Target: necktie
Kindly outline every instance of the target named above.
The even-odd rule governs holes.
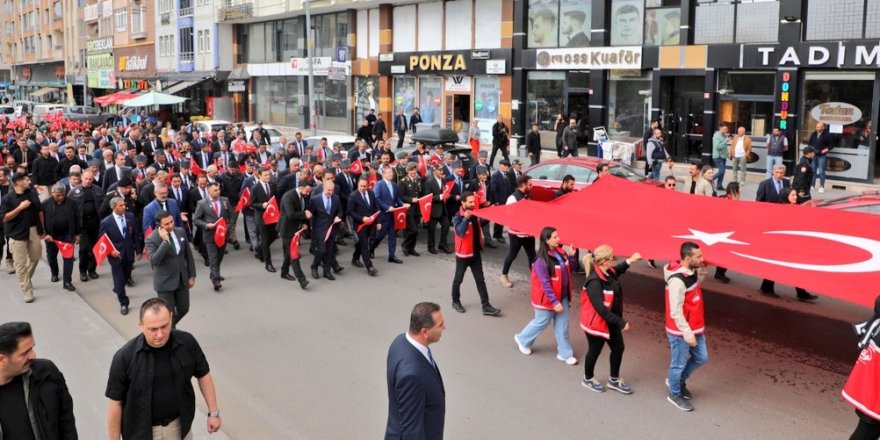
[[[121,230],[121,235],[122,233],[123,238],[125,238],[126,232],[126,223],[124,215],[118,217]]]
[[[171,246],[175,254],[179,254],[179,250],[174,234],[172,233],[169,237],[169,243]]]
[[[433,368],[434,367],[436,370],[436,364],[433,358],[430,348],[427,348],[428,358]]]
[[[324,203],[325,207],[325,211],[329,214],[330,212],[330,208],[331,204],[330,199],[328,196],[325,196],[325,200]]]
[[[161,206],[163,211],[167,211],[166,202],[161,202]]]
[[[268,185],[265,183],[263,183],[263,185],[264,191],[267,196],[270,196],[270,193]]]
[[[777,181],[776,184],[777,193],[781,193],[782,185],[781,181]]]
[[[219,218],[220,213],[219,204],[217,200],[213,200],[213,205],[215,213]]]
[[[200,189],[201,197],[202,199],[206,199],[207,197],[206,193],[204,189]]]
[[[181,197],[179,188],[175,188],[174,193],[175,191],[175,198],[179,201],[183,200],[182,199]]]
[[[370,204],[369,201],[368,196],[365,191],[364,193],[363,191],[362,195],[367,206],[371,205]]]

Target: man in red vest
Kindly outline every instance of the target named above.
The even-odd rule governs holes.
[[[690,402],[692,396],[685,384],[688,378],[702,365],[708,361],[708,355],[704,333],[704,311],[701,284],[705,274],[701,249],[696,243],[687,241],[682,244],[680,250],[680,260],[671,262],[664,267],[664,278],[666,282],[666,314],[665,325],[671,351],[671,359],[666,383],[669,390],[667,400],[683,411],[691,411],[695,408]]]
[[[470,268],[473,274],[481,301],[483,314],[489,316],[497,316],[502,312],[490,304],[482,266],[481,252],[483,245],[483,229],[481,225],[482,220],[472,214],[475,207],[475,197],[473,193],[466,192],[461,197],[462,203],[461,210],[453,217],[454,244],[456,259],[456,268],[452,288],[452,306],[455,311],[461,313],[466,312],[460,301],[460,287],[466,270]]]

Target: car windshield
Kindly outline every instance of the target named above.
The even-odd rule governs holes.
[[[218,131],[225,130],[227,125],[228,124],[222,123],[220,124],[211,124],[211,129],[214,130]]]
[[[622,177],[628,180],[636,182],[645,180],[646,178],[636,170],[626,165],[620,164],[612,165],[609,169],[610,174],[615,176]]]
[[[271,139],[276,139],[281,136],[283,134],[276,129],[272,128],[267,128],[266,130]]]

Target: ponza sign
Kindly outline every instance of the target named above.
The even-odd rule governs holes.
[[[847,125],[858,121],[862,118],[862,113],[860,109],[850,104],[841,102],[829,102],[820,104],[811,109],[810,114],[813,119],[819,122],[831,125]]]

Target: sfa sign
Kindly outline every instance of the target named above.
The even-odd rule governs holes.
[[[744,68],[767,67],[797,67],[801,66],[818,67],[855,68],[880,67],[880,44],[829,43],[825,44],[805,44],[790,46],[779,45],[773,46],[763,46],[741,45],[740,67]]]

